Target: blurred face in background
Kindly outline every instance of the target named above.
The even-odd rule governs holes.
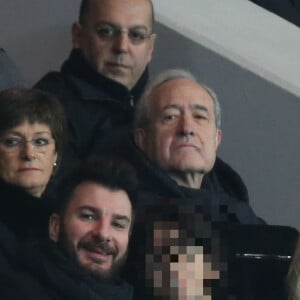
[[[153,253],[146,254],[146,266],[147,280],[151,279],[154,292],[154,296],[161,297],[162,295],[166,299],[211,299],[211,290],[204,285],[204,280],[209,279],[220,279],[220,272],[212,269],[212,263],[210,257],[203,253],[203,246],[199,245],[189,245],[185,230],[179,230],[177,222],[160,222],[155,224],[153,240]]]

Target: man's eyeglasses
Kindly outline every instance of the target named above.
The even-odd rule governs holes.
[[[50,144],[54,143],[54,138],[38,137],[31,140],[25,140],[24,138],[15,136],[17,137],[11,136],[13,137],[7,137],[0,139],[0,145],[2,149],[8,152],[12,152],[17,151],[24,149],[24,148],[27,143],[31,143],[32,147],[38,152],[46,152],[46,151]]]
[[[101,39],[106,40],[113,40],[117,38],[123,33],[127,33],[129,39],[132,44],[136,45],[141,44],[151,37],[153,33],[149,33],[144,27],[139,27],[139,26],[127,29],[123,28],[110,24],[100,24],[96,29],[98,35]]]

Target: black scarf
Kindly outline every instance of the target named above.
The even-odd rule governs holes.
[[[21,249],[22,256],[20,256],[22,263],[26,270],[30,272],[34,277],[38,278],[41,283],[51,296],[56,299],[89,300],[130,300],[132,297],[132,287],[119,279],[109,280],[101,280],[85,270],[72,260],[66,257],[62,251],[58,248],[57,244],[50,240],[42,240],[28,243]]]

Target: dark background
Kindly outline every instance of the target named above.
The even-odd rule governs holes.
[[[300,0],[249,0],[252,2],[276,14],[294,24],[300,27]]]

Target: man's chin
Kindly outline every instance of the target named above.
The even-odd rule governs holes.
[[[92,263],[88,265],[82,265],[79,261],[78,263],[91,274],[96,277],[102,280],[103,279],[111,279],[115,277],[120,273],[120,269],[122,268],[125,263],[127,255],[124,255],[124,256],[120,258],[116,261],[113,261],[112,265],[109,267],[102,266],[96,263]]]
[[[176,173],[181,174],[205,174],[209,171],[207,167],[200,165],[199,166],[194,163],[180,163],[170,168],[169,168],[168,172],[176,174]]]
[[[105,279],[110,279],[117,275],[116,274],[113,270],[109,268],[110,269],[102,268],[101,266],[97,265],[98,266],[87,266],[86,268],[90,274],[102,280]]]

